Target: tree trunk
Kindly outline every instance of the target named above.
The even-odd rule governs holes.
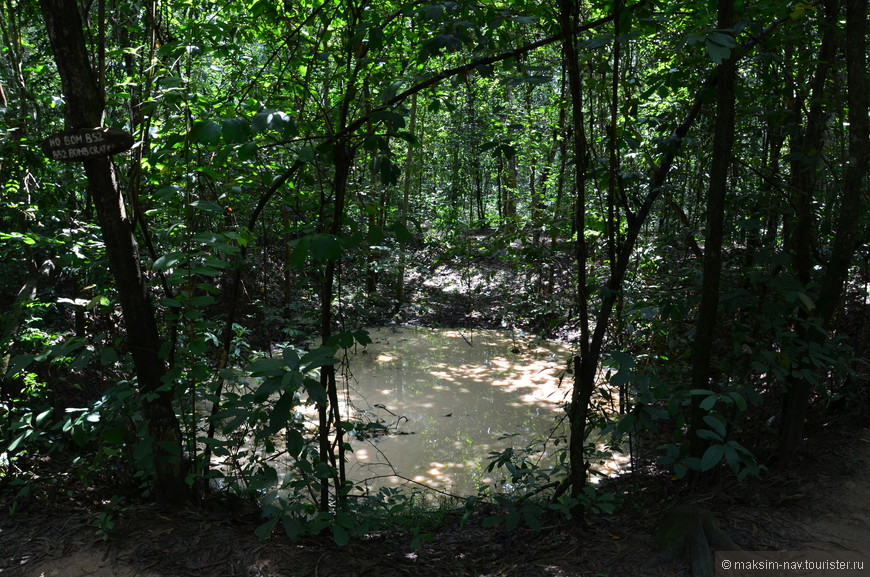
[[[812,280],[813,199],[818,177],[817,168],[821,159],[826,122],[826,114],[823,103],[828,74],[836,55],[836,31],[839,12],[838,0],[826,0],[824,10],[823,33],[816,71],[812,83],[810,98],[810,110],[802,133],[800,125],[794,129],[799,132],[791,141],[792,156],[790,188],[794,191],[793,200],[796,216],[791,236],[785,240],[793,259],[797,278],[806,288]],[[787,389],[783,402],[783,416],[779,452],[780,463],[784,464],[790,461],[802,437],[805,418],[812,387],[809,381],[800,377],[790,377],[786,385]],[[795,319],[795,329],[803,341],[818,338],[805,330],[802,319]],[[795,111],[800,112],[799,102],[795,104]],[[802,313],[805,318],[810,313]]]
[[[344,450],[344,431],[342,427],[335,369],[335,365],[327,365],[320,368],[320,381],[327,394],[327,405],[319,407],[319,449],[321,462],[332,466],[335,471],[333,481],[339,500],[343,497],[341,493],[346,481]],[[348,179],[353,158],[353,154],[345,141],[340,141],[333,148],[335,166],[333,215],[329,233],[335,235],[341,234]],[[332,304],[334,293],[336,262],[331,259],[326,265],[326,271],[321,296],[321,338],[324,345],[332,335]],[[327,479],[321,479],[320,509],[325,512],[329,510],[329,484]],[[335,425],[337,456],[330,442],[330,427]]]
[[[403,185],[403,193],[399,221],[403,226],[407,225],[410,195],[412,183],[412,177],[415,165],[414,160],[414,146],[408,142],[408,149],[405,161]],[[396,294],[397,310],[404,304],[405,298],[405,271],[407,255],[403,247],[399,252],[399,264],[397,274]],[[417,107],[417,96],[415,93],[412,97],[409,121],[409,132],[412,136],[416,136]]]
[[[173,394],[171,385],[164,387],[163,378],[166,368],[159,352],[161,344],[154,312],[140,266],[138,248],[132,233],[132,225],[126,214],[113,163],[108,156],[83,162],[105,244],[111,271],[115,279],[127,335],[127,345],[132,353],[141,398],[143,413],[154,448],[154,475],[156,496],[161,500],[180,501],[187,492],[181,458],[181,429],[172,404]],[[101,125],[104,108],[104,100],[86,50],[81,18],[75,0],[40,0],[41,7],[62,84],[69,128],[92,128]]]
[[[866,68],[867,50],[866,41],[867,19],[867,0],[846,0],[846,60],[849,120],[849,140],[848,163],[844,177],[835,239],[816,302],[816,315],[824,332],[816,331],[803,336],[809,341],[822,344],[841,300],[845,282],[858,242],[859,216],[865,211],[862,196],[867,190],[867,168],[870,161],[870,129],[868,125],[868,92]],[[806,379],[792,379],[784,404],[784,416],[779,456],[781,463],[790,463],[801,440],[812,387]],[[838,17],[836,2],[829,2],[826,13],[826,21],[830,29],[826,30],[824,38],[834,45],[833,33]],[[830,68],[832,62],[821,60],[819,68]]]
[[[846,34],[845,43],[849,120],[849,139],[848,162],[843,182],[841,203],[836,230],[836,236],[817,305],[817,312],[824,326],[829,325],[842,297],[843,289],[858,243],[859,215],[865,214],[866,204],[861,197],[868,192],[867,172],[870,161],[870,128],[868,124],[868,111],[870,107],[870,97],[868,93],[867,66],[867,44],[866,40],[868,3],[864,0],[846,0]]]
[[[574,385],[568,414],[570,426],[569,450],[570,466],[568,479],[573,497],[579,496],[585,486],[587,465],[584,453],[588,406],[595,384],[595,369],[598,361],[590,353],[589,302],[587,292],[587,273],[586,269],[588,250],[585,238],[586,193],[585,186],[587,155],[585,147],[584,121],[581,82],[577,53],[572,32],[576,26],[577,16],[577,4],[571,0],[560,0],[560,28],[563,35],[562,50],[567,73],[570,98],[572,105],[572,121],[571,128],[575,173],[576,201],[575,210],[577,277],[576,281],[577,303],[580,315],[580,354],[574,357]]]
[[[711,379],[711,359],[717,322],[724,228],[725,203],[728,181],[728,170],[731,164],[735,121],[735,92],[736,72],[735,59],[731,57],[721,63],[718,70],[717,91],[717,111],[712,148],[712,157],[706,210],[707,214],[707,227],[704,252],[701,300],[697,318],[693,355],[691,389],[709,389]],[[692,417],[689,438],[690,455],[701,458],[708,444],[696,434],[702,426],[703,411],[698,407],[702,396],[696,395],[692,398]],[[725,30],[733,27],[734,17],[733,0],[718,0],[719,28]]]

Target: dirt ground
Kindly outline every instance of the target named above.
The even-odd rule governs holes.
[[[623,506],[615,515],[591,517],[575,526],[557,518],[547,522],[539,533],[520,528],[512,532],[482,527],[483,510],[464,526],[449,520],[421,549],[412,549],[409,535],[381,533],[338,547],[328,539],[307,538],[295,543],[280,536],[261,542],[252,533],[262,521],[251,511],[233,509],[219,503],[173,511],[148,504],[129,508],[117,518],[112,538],[103,541],[94,526],[98,514],[92,507],[63,505],[45,499],[29,503],[11,517],[6,506],[0,514],[0,574],[4,577],[194,577],[467,576],[482,577],[677,576],[690,574],[684,560],[649,566],[657,552],[652,539],[674,507],[690,502],[713,512],[721,527],[744,550],[870,550],[870,429],[859,429],[848,435],[816,440],[804,450],[800,464],[789,471],[771,473],[760,482],[741,484],[725,479],[706,492],[688,492],[684,485],[660,478],[622,479],[611,488],[622,494]]]

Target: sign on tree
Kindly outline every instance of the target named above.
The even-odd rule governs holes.
[[[90,129],[66,130],[53,134],[43,141],[41,146],[46,155],[53,160],[66,161],[85,161],[112,155],[128,150],[133,146],[134,140],[133,136],[119,129],[97,127]]]

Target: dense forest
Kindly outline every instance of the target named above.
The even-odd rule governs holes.
[[[539,527],[552,516],[565,524],[613,511],[620,490],[589,482],[602,456],[592,439],[608,434],[607,451],[630,454],[632,485],[660,476],[691,492],[724,483],[763,483],[767,474],[799,465],[813,434],[867,417],[870,258],[868,196],[870,157],[866,0],[636,0],[453,0],[241,0],[3,0],[0,9],[0,279],[0,495],[12,518],[43,498],[95,489],[105,504],[119,496],[182,508],[221,492],[261,508],[257,537],[327,535],[340,545],[386,526],[418,502],[387,490],[362,499],[344,468],[357,423],[341,410],[345,352],[371,343],[365,327],[414,325],[506,329],[562,340],[574,351],[565,368],[567,434],[555,466],[547,469],[517,450],[495,458],[523,490],[507,495],[488,489],[454,504],[470,519],[479,507],[492,508],[487,525]],[[279,442],[293,469],[279,477],[268,457]],[[110,537],[111,503],[97,528]]]

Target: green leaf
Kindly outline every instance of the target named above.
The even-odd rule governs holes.
[[[93,357],[93,353],[89,350],[84,350],[79,354],[70,366],[74,370],[81,370],[89,364]]]
[[[494,155],[497,157],[502,156],[506,159],[509,160],[515,157],[517,152],[515,147],[511,145],[505,144],[499,144],[494,150]]]
[[[303,385],[312,401],[320,407],[325,407],[327,404],[327,397],[325,388],[321,384],[320,382],[312,378],[307,378],[303,380]]]
[[[412,233],[404,223],[400,222],[396,222],[391,225],[391,228],[395,235],[398,242],[403,245],[406,245],[413,241],[414,237]]]
[[[815,308],[815,304],[812,300],[806,293],[802,292],[798,292],[797,295],[803,305],[808,312],[812,312]]]
[[[623,351],[613,351],[610,356],[611,360],[619,366],[625,368],[634,368],[635,362],[633,356]]]
[[[271,358],[261,358],[247,365],[246,369],[253,377],[276,376],[280,376],[284,374],[285,366],[283,359]]]
[[[747,407],[747,402],[743,395],[738,392],[735,391],[727,393],[727,397],[733,400],[739,411],[742,412],[746,411]]]
[[[415,148],[419,148],[421,144],[415,135],[407,131],[399,131],[394,135],[398,138],[405,141],[413,147]]]
[[[268,21],[276,19],[278,16],[275,3],[269,0],[259,0],[251,6],[251,14],[256,18]]]
[[[260,404],[265,402],[274,394],[278,392],[282,389],[282,378],[274,375],[263,380],[261,384],[258,386],[253,395],[254,403]]]
[[[258,149],[258,145],[254,142],[249,142],[239,147],[238,152],[238,159],[244,161],[249,160],[253,158],[256,154]]]
[[[293,540],[297,539],[305,534],[305,529],[301,522],[297,519],[289,517],[284,517],[282,521],[287,537]]]
[[[396,184],[401,173],[400,167],[391,161],[393,160],[386,156],[378,156],[373,158],[370,165],[372,172],[377,173],[385,185]]]
[[[634,429],[637,418],[636,413],[628,413],[621,418],[618,423],[616,429],[617,433],[621,435],[631,431]]]
[[[190,239],[194,242],[204,244],[209,246],[213,246],[223,241],[223,238],[212,232],[205,231],[196,234]]]
[[[262,132],[268,129],[271,123],[272,112],[264,111],[256,114],[253,118],[251,122],[251,128],[254,133]]]
[[[725,445],[725,457],[728,464],[732,471],[736,473],[739,469],[740,461],[737,453],[735,449],[729,445]]]
[[[294,371],[299,369],[300,363],[300,359],[298,354],[295,348],[288,346],[283,349],[282,353],[282,357],[284,364],[289,370]]]
[[[100,349],[100,360],[103,367],[112,365],[118,361],[118,356],[116,350],[112,347],[106,347]]]
[[[519,524],[522,519],[521,515],[519,511],[514,510],[507,514],[505,521],[505,529],[508,531],[513,531]]]
[[[727,444],[728,446],[733,448],[736,452],[750,459],[755,459],[751,452],[736,441],[731,440]]]
[[[323,234],[312,237],[310,247],[311,255],[317,263],[324,263],[337,260],[341,255],[341,245],[337,236],[327,234]]]
[[[107,444],[122,444],[125,442],[127,435],[127,429],[119,427],[115,427],[113,428],[109,428],[103,431],[103,441]]]
[[[32,235],[20,233],[21,232],[13,232],[11,233],[0,233],[0,240],[13,240],[20,241],[27,245],[35,245],[36,241]]]
[[[794,8],[789,17],[794,20],[799,19],[804,17],[807,12],[815,12],[817,9],[812,3],[802,0],[794,4]]]
[[[274,405],[269,416],[269,423],[268,434],[274,434],[286,427],[291,416],[294,403],[294,394],[289,394],[285,393],[280,395],[279,399]]]
[[[482,527],[486,528],[490,528],[499,526],[503,520],[503,516],[491,516],[483,519],[482,523]]]
[[[384,239],[384,230],[379,226],[374,225],[369,228],[367,235],[367,242],[372,246],[378,246],[383,245]]]
[[[731,35],[726,34],[722,32],[714,32],[709,34],[706,39],[718,44],[732,49],[736,47],[736,43],[734,39]]]
[[[702,471],[707,471],[713,469],[721,460],[725,451],[725,446],[722,444],[717,444],[709,446],[705,453],[703,457],[702,456],[700,467]]]
[[[101,306],[106,307],[110,306],[111,302],[108,298],[102,295],[99,295],[92,298],[85,306],[85,310],[92,311],[97,305]]]
[[[719,32],[715,32],[707,36],[705,42],[708,54],[713,62],[718,65],[731,56],[731,49],[736,46],[733,38],[725,34]]]
[[[191,142],[210,145],[218,144],[221,134],[221,126],[212,121],[201,121],[194,124],[189,135]]]
[[[349,331],[353,336],[357,343],[363,346],[370,344],[373,342],[367,330],[362,328],[354,329]]]
[[[397,131],[405,127],[405,121],[404,116],[395,112],[382,110],[380,111],[373,111],[369,117],[376,121],[380,121],[388,123],[391,125],[391,130]]]
[[[34,425],[39,425],[53,412],[54,408],[50,408],[45,410],[39,414],[34,418]]]
[[[540,531],[542,527],[540,520],[540,517],[544,511],[540,506],[530,503],[525,503],[521,509],[525,523],[534,531]]]
[[[703,420],[708,426],[722,437],[724,438],[727,434],[726,427],[721,418],[713,415],[707,415],[703,417]]]
[[[152,454],[153,442],[153,438],[149,437],[145,437],[138,442],[134,444],[133,451],[133,455],[136,462],[143,462],[149,460]]]
[[[310,252],[310,238],[306,237],[298,240],[295,246],[288,262],[288,267],[296,269],[303,267]]]
[[[270,519],[255,529],[254,533],[258,538],[259,540],[263,541],[269,538],[272,534],[275,528],[280,520],[281,517],[277,516]]]
[[[313,369],[334,364],[338,362],[335,358],[335,348],[328,346],[321,346],[305,353],[300,360],[300,364],[303,365],[302,372],[307,373]]]
[[[195,200],[190,203],[191,207],[197,210],[208,212],[221,214],[225,212],[225,208],[216,203],[209,201],[199,200]]]
[[[718,442],[722,442],[724,439],[723,437],[713,431],[705,429],[699,429],[696,433],[698,437],[706,440]]]
[[[221,135],[226,142],[235,143],[246,142],[250,137],[250,124],[245,118],[230,118],[222,120],[221,125]]]
[[[445,6],[444,4],[432,4],[422,9],[423,15],[425,19],[430,20],[440,20],[442,17],[444,12]]]
[[[624,9],[620,11],[619,26],[620,33],[624,35],[631,31],[634,20],[634,10],[630,9]]]
[[[315,469],[314,473],[316,478],[321,479],[328,479],[334,475],[334,470],[331,466],[326,463],[322,462],[318,462]]]
[[[295,126],[292,119],[283,111],[273,110],[268,110],[256,114],[252,120],[251,127],[254,132],[262,132],[269,129],[275,130],[281,132],[286,132],[289,127],[293,134],[285,134],[285,136],[291,136],[295,135]]]
[[[302,147],[298,152],[297,156],[297,160],[304,163],[310,163],[315,161],[316,155],[315,150],[310,147]]]
[[[699,404],[699,408],[705,411],[711,410],[715,405],[718,399],[718,398],[715,394],[707,397],[702,400]]]
[[[9,444],[6,450],[10,453],[14,452],[20,444],[34,433],[34,429],[27,429]]]
[[[347,544],[350,540],[350,536],[348,531],[340,525],[336,524],[333,527],[333,538],[335,543],[339,546],[343,546]]]
[[[286,433],[286,447],[289,455],[295,459],[299,457],[304,447],[305,442],[301,432],[295,429],[288,429]]]
[[[162,256],[155,260],[152,266],[153,271],[164,271],[174,267],[185,258],[185,254],[182,252],[174,252]]]
[[[597,36],[583,42],[579,45],[579,48],[584,49],[595,49],[603,47],[609,45],[613,40],[613,35],[609,33],[603,35]]]
[[[156,441],[155,444],[156,446],[168,455],[175,456],[180,456],[181,452],[181,447],[177,444],[170,441]]]
[[[184,88],[184,83],[183,79],[177,76],[166,76],[159,79],[158,85],[161,89]]]
[[[20,354],[11,358],[4,378],[10,378],[19,372],[27,368],[34,360],[34,355],[26,354]]]
[[[370,151],[376,151],[389,152],[389,146],[385,138],[377,134],[373,134],[366,137],[363,142],[363,149]]]
[[[347,331],[342,331],[331,336],[324,344],[338,348],[346,349],[352,347],[354,344],[354,339],[353,334]]]
[[[611,377],[610,384],[615,387],[618,387],[627,384],[631,381],[633,374],[632,370],[621,370]]]

